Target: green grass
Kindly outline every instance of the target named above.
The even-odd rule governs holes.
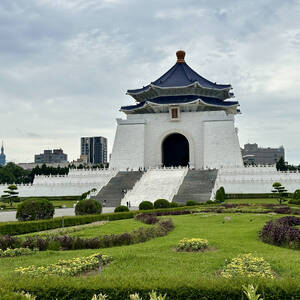
[[[225,203],[242,204],[275,204],[279,204],[278,200],[275,198],[269,198],[257,199],[253,198],[255,199],[226,199]]]
[[[141,227],[150,226],[145,224],[144,224],[133,219],[129,219],[125,220],[113,221],[103,224],[99,225],[92,225],[92,223],[88,224],[85,228],[84,225],[79,225],[80,229],[77,231],[66,233],[66,235],[71,236],[77,236],[85,238],[96,237],[108,234],[118,234],[132,231]],[[58,228],[56,229],[43,231],[18,235],[18,237],[34,236],[38,235],[42,236],[61,229],[63,228]],[[77,226],[72,226],[68,227],[65,227],[66,231],[70,230],[71,232],[73,227],[79,227]]]
[[[101,278],[101,283],[112,285],[125,281],[131,285],[135,286],[144,282],[157,286],[161,286],[169,284],[196,284],[200,278],[214,278],[225,264],[226,260],[235,257],[240,254],[249,253],[264,257],[270,264],[279,277],[288,278],[290,277],[300,279],[299,270],[300,266],[299,251],[278,247],[263,243],[258,238],[257,233],[267,221],[275,217],[271,215],[239,214],[200,214],[194,215],[174,216],[175,230],[164,237],[154,239],[144,243],[120,247],[108,248],[101,250],[53,251],[41,252],[34,256],[0,259],[0,279],[12,274],[15,268],[28,266],[34,264],[39,266],[57,262],[58,259],[83,256],[99,252],[113,256],[114,262],[105,269]],[[193,237],[206,238],[212,246],[216,247],[216,251],[200,253],[178,253],[173,250],[180,239]],[[113,227],[129,231],[137,225],[133,220],[112,221]],[[231,217],[231,221],[223,221],[226,215]],[[96,280],[88,276],[84,281]],[[86,232],[84,236],[96,233]]]
[[[132,231],[141,227],[150,226],[145,224],[144,224],[133,219],[128,219],[130,220],[122,220],[109,222],[103,225],[98,226],[96,227],[88,228],[72,233],[68,234],[71,236],[79,236],[85,238],[92,237],[96,237],[101,235],[110,234],[118,234]]]
[[[57,208],[62,206],[67,207],[73,207],[74,205],[77,201],[73,200],[55,200],[50,202],[54,205],[55,208]],[[6,208],[3,210],[0,211],[11,210],[13,209],[16,210],[18,205],[20,204],[20,202],[16,202],[12,203],[12,206],[9,205],[9,203],[0,202],[0,205],[6,205]]]

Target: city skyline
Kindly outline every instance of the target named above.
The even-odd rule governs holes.
[[[63,148],[71,160],[79,158],[80,136],[105,136],[108,140],[108,155],[111,151],[116,125],[115,118],[124,117],[118,110],[120,106],[135,102],[125,95],[126,90],[148,84],[173,65],[175,60],[174,53],[180,48],[186,51],[186,60],[199,73],[215,83],[231,83],[242,112],[236,119],[239,130],[240,147],[248,142],[257,143],[263,147],[277,147],[283,144],[286,150],[286,160],[290,163],[299,164],[300,143],[298,139],[300,123],[298,116],[300,91],[294,88],[300,78],[300,63],[298,55],[300,46],[300,1],[268,1],[251,3],[232,1],[221,4],[217,1],[175,1],[153,2],[108,0],[95,2],[90,0],[20,1],[13,3],[8,0],[2,0],[0,6],[1,21],[0,36],[5,43],[0,44],[0,60],[2,68],[0,72],[0,101],[2,109],[0,113],[0,135],[4,142],[8,161],[31,162],[34,154],[46,149]]]

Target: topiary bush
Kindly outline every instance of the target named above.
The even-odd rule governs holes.
[[[81,200],[76,204],[75,209],[75,214],[78,215],[97,214],[101,214],[102,211],[102,207],[101,203],[97,201],[92,199],[87,199],[89,200]]]
[[[114,209],[115,214],[117,212],[128,212],[129,210],[130,209],[126,206],[122,205],[117,207]]]
[[[169,207],[172,208],[177,207],[180,205],[176,202],[170,202]]]
[[[170,202],[168,200],[164,199],[159,199],[154,202],[154,207],[155,209],[164,208],[169,208],[170,206]]]
[[[289,200],[289,203],[292,204],[300,204],[300,191],[299,189],[295,191],[293,195],[292,199]]]
[[[186,202],[186,206],[193,206],[198,205],[198,203],[192,200],[190,200]]]
[[[30,198],[20,203],[17,208],[16,218],[20,221],[27,221],[34,220],[49,219],[53,218],[54,212],[54,207],[52,203],[46,199],[38,198],[30,199]]]
[[[226,197],[224,187],[221,187],[217,190],[216,195],[216,202],[221,203],[225,201],[225,195]]]
[[[149,210],[154,208],[154,206],[152,202],[148,201],[142,201],[139,205],[139,210]]]

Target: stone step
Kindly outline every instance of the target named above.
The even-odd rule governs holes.
[[[198,202],[205,202],[210,199],[211,192],[214,186],[217,175],[217,170],[188,170],[188,172],[184,179],[182,184],[178,191],[177,195],[174,196],[173,201],[184,205],[187,201],[192,200]]]
[[[132,171],[126,172],[118,172],[116,176],[111,179],[106,186],[101,189],[99,193],[92,198],[98,201],[103,205],[107,207],[116,207],[121,204],[121,200],[124,196],[124,190],[131,190],[135,184],[141,177],[143,174],[143,172],[137,171]]]

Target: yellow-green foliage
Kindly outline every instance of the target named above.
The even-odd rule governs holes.
[[[257,294],[257,290],[258,288],[257,286],[253,286],[252,284],[247,285],[249,286],[244,286],[243,284],[243,291],[246,296],[248,300],[262,300],[264,299],[260,297],[260,294]]]
[[[32,276],[51,275],[70,276],[74,276],[86,271],[92,270],[98,268],[99,261],[97,257],[100,254],[96,254],[86,257],[80,257],[67,260],[60,260],[55,264],[49,264],[51,265],[37,267],[33,265],[28,267],[20,268],[15,269],[15,272],[19,274],[23,274]],[[112,259],[110,256],[102,255],[103,263],[104,265],[110,262]]]
[[[199,238],[195,238],[189,239],[185,238],[185,239],[180,240],[177,246],[177,251],[201,251],[207,249],[209,245],[208,240]]]
[[[249,253],[247,254],[241,255],[231,260],[231,261],[224,269],[221,273],[221,277],[222,276],[226,278],[231,278],[236,276],[245,277],[253,277],[270,278],[274,278],[274,275],[272,273],[271,267],[269,263],[265,261],[263,257],[256,257]]]
[[[34,254],[39,250],[37,249],[32,250],[28,248],[21,248],[11,249],[9,248],[5,250],[0,249],[0,257],[14,257],[24,255],[29,255]]]

